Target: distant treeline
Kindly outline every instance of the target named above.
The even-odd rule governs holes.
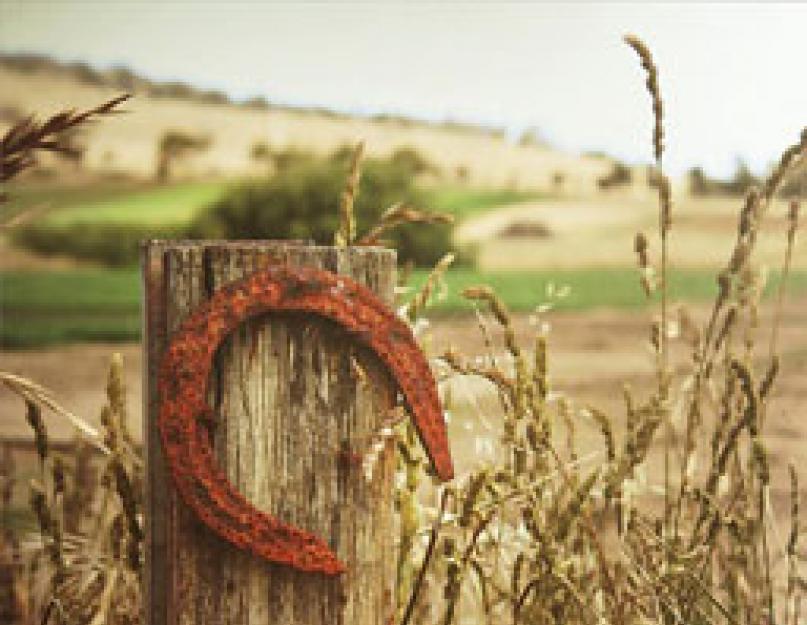
[[[728,195],[740,196],[745,194],[753,186],[760,187],[763,183],[763,179],[753,173],[744,161],[739,160],[736,166],[734,174],[728,179],[710,178],[701,167],[693,167],[688,172],[689,191],[695,196]],[[780,197],[792,199],[803,196],[807,191],[807,167],[802,164],[792,168],[781,184],[778,193]]]
[[[156,98],[176,98],[206,104],[231,106],[259,110],[283,110],[307,113],[339,119],[362,119],[405,126],[426,126],[450,129],[496,137],[504,137],[504,129],[448,120],[433,122],[385,113],[364,116],[345,113],[322,107],[302,107],[272,103],[262,95],[236,101],[223,91],[201,89],[180,81],[163,82],[151,80],[142,76],[125,66],[114,66],[108,69],[98,69],[84,62],[72,62],[60,61],[44,54],[24,53],[0,53],[0,66],[24,73],[51,72],[69,76],[81,84],[111,88]]]

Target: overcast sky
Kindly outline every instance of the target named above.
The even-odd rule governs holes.
[[[807,126],[807,4],[592,4],[369,2],[296,3],[203,1],[164,2],[0,0],[0,50],[42,52],[67,60],[82,60],[101,67],[122,63],[154,79],[180,79],[202,87],[223,89],[235,97],[263,95],[275,102],[324,106],[348,112],[405,114],[430,119],[451,119],[503,126],[515,137],[523,127],[536,126],[550,142],[568,151],[602,150],[635,163],[649,160],[650,108],[637,58],[620,40],[626,31],[643,36],[655,53],[668,115],[668,166],[674,174],[699,163],[715,174],[731,173],[739,156],[758,170],[765,168]]]

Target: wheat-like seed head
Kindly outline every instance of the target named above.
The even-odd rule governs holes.
[[[649,48],[643,41],[634,35],[626,35],[623,40],[636,52],[647,75],[646,80],[647,91],[651,95],[655,122],[653,136],[654,156],[659,163],[664,150],[664,140],[663,119],[664,109],[658,82],[658,71]]]
[[[358,143],[352,157],[348,176],[345,187],[340,199],[340,223],[334,238],[334,244],[338,247],[345,247],[353,245],[356,235],[356,224],[354,212],[354,204],[358,189],[361,173],[361,164],[365,146],[363,141]]]

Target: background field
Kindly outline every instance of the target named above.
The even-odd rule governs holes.
[[[239,184],[237,180],[220,179],[213,181],[190,181],[161,185],[145,182],[98,182],[73,187],[58,184],[26,183],[8,185],[11,200],[0,208],[0,214],[7,220],[25,210],[38,210],[37,222],[55,226],[79,224],[112,223],[161,226],[187,223],[206,205],[221,197],[228,189]],[[441,185],[427,189],[428,209],[448,213],[460,220],[486,213],[506,205],[543,198],[544,194],[536,191],[503,189],[480,189],[449,184]]]
[[[607,195],[598,201],[547,197],[539,192],[471,188],[448,184],[427,188],[428,208],[452,214],[458,222],[455,238],[459,245],[476,252],[477,265],[452,269],[446,277],[444,293],[434,306],[437,313],[471,310],[460,294],[463,288],[484,282],[494,287],[507,304],[517,311],[529,311],[546,302],[561,310],[579,311],[600,308],[640,308],[650,303],[641,290],[632,247],[636,231],[648,232],[652,256],[656,249],[652,203]],[[64,342],[137,340],[139,336],[140,281],[137,267],[111,268],[59,258],[42,258],[14,248],[6,239],[0,263],[0,295],[3,311],[0,341],[5,348],[32,348]],[[179,182],[166,186],[135,182],[72,187],[26,183],[10,187],[14,200],[6,208],[6,217],[33,208],[36,222],[47,228],[86,228],[97,224],[141,227],[143,236],[164,236],[172,228],[186,224],[207,204],[224,194],[236,181]],[[701,302],[715,294],[714,268],[724,262],[735,241],[734,225],[739,199],[686,199],[675,205],[676,224],[671,243],[673,296],[680,301]],[[760,238],[758,258],[769,270],[768,293],[776,283],[776,268],[781,261],[786,204],[775,203]],[[796,249],[791,289],[797,294],[807,289],[807,257],[801,244]],[[419,288],[428,272],[418,269],[412,274],[411,285]],[[555,285],[555,295],[568,286],[569,295],[561,299],[547,294],[549,285]]]
[[[94,342],[135,341],[140,339],[141,280],[138,268],[126,269],[82,269],[51,271],[9,271],[0,273],[2,285],[3,321],[0,331],[0,345],[7,349],[28,349],[63,343],[90,341]],[[464,288],[481,284],[491,285],[513,311],[524,312],[547,309],[580,312],[604,308],[619,309],[641,309],[656,302],[654,298],[648,300],[640,288],[637,271],[629,269],[580,269],[575,270],[482,272],[472,269],[457,269],[449,271],[433,305],[434,314],[455,314],[472,310],[472,305],[460,295]],[[707,270],[675,270],[669,277],[674,300],[695,303],[711,300],[716,292],[715,276]],[[795,296],[807,293],[807,271],[791,275],[790,292]],[[426,279],[428,271],[416,270],[411,277],[411,288],[418,289]],[[774,292],[778,283],[777,275],[772,273],[766,287],[766,297]]]

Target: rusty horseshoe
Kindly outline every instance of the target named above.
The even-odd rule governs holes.
[[[228,334],[247,319],[268,311],[314,314],[335,321],[357,340],[370,348],[387,368],[396,382],[429,458],[439,478],[446,481],[453,477],[453,466],[448,444],[446,427],[433,375],[408,326],[371,291],[350,278],[319,269],[280,266],[267,269],[222,287],[207,301],[191,312],[171,339],[162,359],[158,383],[160,402],[158,423],[168,465],[181,498],[208,527],[225,540],[266,560],[308,572],[337,575],[346,569],[323,538],[258,510],[232,486],[215,460],[210,440],[199,418],[210,414],[206,399],[206,389],[216,350]]]

